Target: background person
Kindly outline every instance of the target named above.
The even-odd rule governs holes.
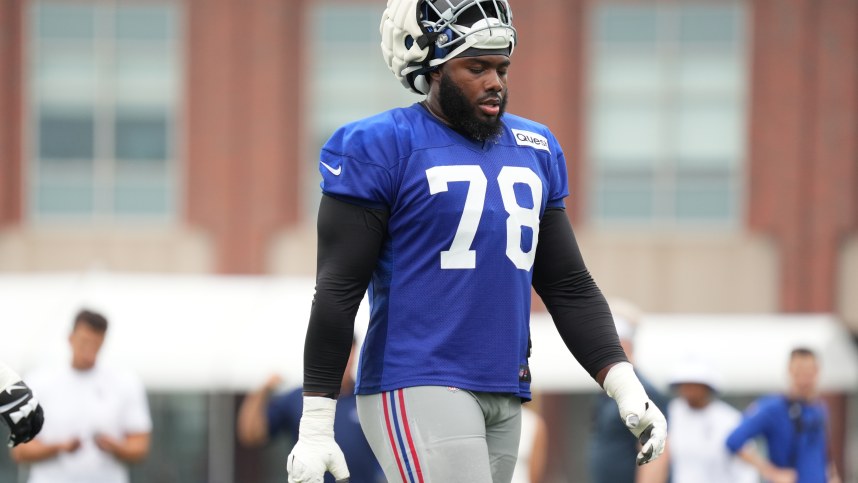
[[[755,469],[726,449],[726,438],[741,421],[741,412],[717,398],[718,380],[711,366],[704,360],[694,358],[680,361],[671,377],[671,386],[677,395],[669,404],[667,416],[671,423],[668,432],[670,448],[671,483],[759,483],[759,477]]]
[[[259,447],[279,434],[286,433],[294,444],[298,439],[299,423],[303,407],[302,389],[299,387],[282,394],[274,395],[275,390],[283,381],[278,375],[272,375],[264,385],[246,396],[239,409],[237,432],[240,443],[248,447]],[[334,423],[335,439],[343,451],[350,473],[350,483],[382,483],[386,481],[379,465],[361,429],[357,412],[352,373],[358,345],[353,341],[352,351],[342,382],[342,394],[338,399],[338,409]],[[335,482],[332,474],[325,474],[325,481],[329,483]]]
[[[819,366],[816,354],[808,348],[798,347],[791,351],[788,364],[789,386],[786,393],[761,397],[750,405],[738,427],[729,436],[726,443],[728,448],[756,468],[765,479],[773,483],[839,483],[840,479],[829,453],[827,424],[828,420],[827,410],[817,393]],[[768,458],[746,445],[754,437],[763,437],[768,449]]]
[[[129,479],[127,464],[142,461],[148,454],[152,427],[144,385],[132,374],[105,366],[97,361],[108,327],[108,320],[99,313],[83,310],[76,315],[69,340],[72,355],[70,364],[38,370],[27,378],[50,415],[38,437],[12,449],[12,456],[17,462],[31,464],[29,483],[127,483]]]

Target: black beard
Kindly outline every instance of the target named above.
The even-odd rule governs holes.
[[[499,137],[502,132],[503,125],[500,119],[505,110],[508,98],[506,88],[502,94],[499,109],[499,114],[493,120],[485,121],[478,118],[475,113],[476,107],[469,102],[461,88],[456,85],[446,74],[442,74],[439,87],[439,102],[441,110],[448,121],[455,130],[478,141],[482,142]]]

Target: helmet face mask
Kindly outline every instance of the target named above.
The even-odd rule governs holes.
[[[513,25],[510,17],[509,4],[505,1],[481,0],[476,1],[472,0],[455,1],[451,0],[424,0],[420,6],[420,19],[428,27],[433,27],[437,29],[442,29],[449,26],[453,28],[457,25],[468,27],[485,18],[495,18],[508,25]]]
[[[380,29],[382,36],[382,53],[389,68],[405,87],[416,93],[428,93],[427,75],[448,60],[461,54],[469,49],[484,49],[487,53],[502,52],[510,56],[517,39],[512,23],[512,13],[507,0],[388,0],[387,8],[383,14]]]

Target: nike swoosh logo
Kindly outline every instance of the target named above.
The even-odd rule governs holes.
[[[15,408],[18,405],[24,401],[29,397],[29,395],[25,395],[23,396],[17,400],[8,404],[1,406],[0,407],[0,413],[5,413],[11,409]]]
[[[336,169],[332,167],[324,162],[320,161],[321,166],[322,165],[335,176],[339,176],[341,174],[342,170],[342,166],[337,167]]]

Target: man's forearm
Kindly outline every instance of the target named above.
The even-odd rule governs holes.
[[[604,387],[604,382],[610,369],[618,363],[611,363],[597,372],[595,379],[600,386]]]
[[[17,446],[11,449],[11,457],[17,463],[31,463],[54,458],[62,452],[62,445],[58,444],[47,444],[37,439]]]
[[[150,442],[150,433],[141,433],[127,436],[121,442],[113,453],[119,459],[128,463],[136,463],[142,461],[148,454]]]
[[[258,446],[267,442],[269,436],[268,433],[267,405],[270,398],[268,387],[263,387],[248,395],[243,402],[239,413],[238,426],[238,437],[241,443],[247,446]]]
[[[772,465],[755,451],[748,447],[743,447],[736,455],[755,468],[761,474],[770,469]]]
[[[781,468],[776,466],[749,446],[744,446],[737,454],[740,458],[754,467],[765,480],[775,483],[788,482],[795,482],[797,477],[795,470],[787,468]]]
[[[827,477],[829,483],[841,483],[841,479],[840,479],[838,470],[834,462],[830,462],[828,466]]]
[[[648,464],[638,467],[636,473],[636,483],[664,483],[668,481],[669,469],[669,462],[670,458],[669,453],[669,444],[665,446],[665,450],[661,457]]]
[[[539,238],[534,261],[532,285],[545,304],[561,337],[569,350],[582,366],[601,385],[612,364],[628,361],[620,343],[609,305],[585,265],[570,222],[564,211],[559,209],[548,209],[540,223]]]

